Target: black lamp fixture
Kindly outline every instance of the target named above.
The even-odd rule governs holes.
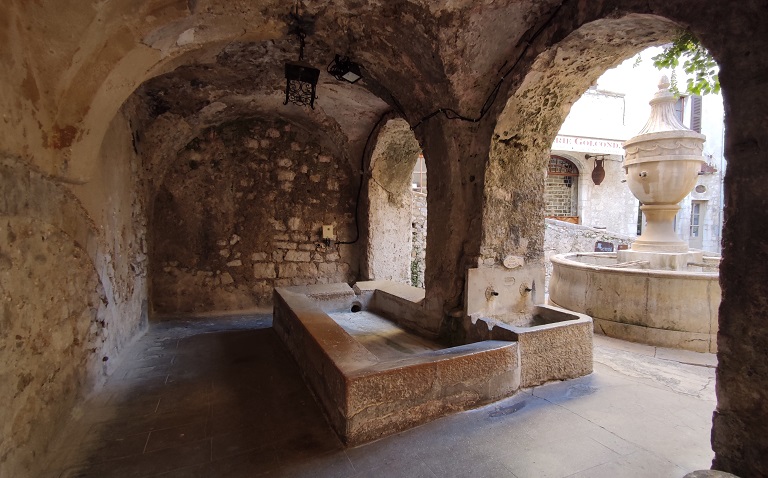
[[[607,154],[602,154],[594,155],[586,154],[585,159],[595,158],[595,165],[591,175],[594,185],[600,185],[605,178],[606,174],[603,163]]]
[[[306,34],[300,26],[295,26],[294,31],[300,42],[300,48],[298,62],[285,62],[285,70],[286,84],[284,106],[290,102],[299,106],[308,106],[314,110],[314,101],[316,97],[316,88],[320,73],[320,70],[315,68],[303,61]],[[297,24],[300,24],[297,5],[296,9],[297,13],[293,16]]]
[[[362,77],[360,68],[358,64],[350,60],[349,57],[336,54],[334,60],[328,65],[327,72],[340,81],[346,81],[350,83],[355,83]]]

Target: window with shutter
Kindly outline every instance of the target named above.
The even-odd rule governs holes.
[[[690,129],[699,133],[701,133],[702,107],[702,97],[699,95],[692,95],[691,98],[691,120]]]
[[[676,116],[679,121],[684,124],[684,116],[686,96],[680,96],[676,102],[674,106]]]

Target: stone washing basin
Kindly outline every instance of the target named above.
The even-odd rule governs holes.
[[[474,319],[470,327],[470,343],[453,347],[442,345],[438,339],[439,323],[431,321],[423,314],[424,290],[387,281],[372,281],[355,283],[354,289],[345,284],[334,284],[281,288],[274,291],[274,328],[298,363],[305,381],[312,390],[331,424],[344,443],[355,446],[423,423],[449,413],[479,406],[511,395],[520,388],[584,375],[592,372],[592,325],[589,317],[552,307],[538,307],[527,322],[514,325],[504,324],[491,319]]]

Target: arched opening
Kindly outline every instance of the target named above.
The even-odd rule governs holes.
[[[652,57],[662,52],[662,47],[652,47],[642,51],[601,75],[572,106],[552,145],[551,154],[565,156],[588,172],[600,159],[606,175],[599,186],[587,176],[580,183],[580,223],[589,229],[577,228],[550,221],[546,222],[545,257],[566,253],[626,248],[643,232],[644,219],[637,200],[626,185],[626,174],[623,168],[623,143],[642,129],[650,111],[649,101],[655,93],[661,74],[671,75],[670,71],[661,71],[653,66]],[[719,255],[723,212],[722,189],[726,164],[723,146],[724,125],[722,95],[713,94],[702,97],[683,92],[675,105],[676,119],[693,130],[705,133],[704,160],[695,188],[680,204],[681,208],[676,218],[675,229],[680,238],[688,242],[690,248],[704,250],[707,255]],[[686,73],[680,67],[674,73],[680,85],[685,84]],[[552,263],[547,261],[547,281],[551,275]]]
[[[417,222],[426,222],[419,219],[422,209],[419,205],[419,197],[413,188],[414,168],[423,162],[419,145],[408,123],[401,119],[391,119],[384,124],[378,133],[377,140],[370,159],[370,178],[367,185],[367,217],[368,239],[366,258],[368,270],[366,275],[371,279],[392,281],[414,285],[414,271],[418,282],[420,265],[414,261],[414,253],[423,254],[423,243],[419,246],[417,230],[423,231],[423,226],[418,227]],[[423,288],[423,268],[421,268],[421,283]]]
[[[545,217],[575,224],[579,224],[579,171],[576,165],[570,160],[562,156],[552,155],[547,166],[547,176],[545,182]]]
[[[426,161],[423,155],[420,155],[414,167],[412,182],[412,222],[411,226],[412,238],[411,263],[411,286],[424,288],[426,265],[427,223],[427,178]]]
[[[554,211],[552,194],[556,173],[562,174],[557,185],[564,195],[566,207],[557,212],[565,216],[567,212],[583,220],[588,217],[590,225],[608,222],[609,214],[589,210],[584,201],[572,196],[567,183],[581,169],[587,173],[578,176],[589,183],[595,155],[616,170],[620,170],[621,152],[611,161],[616,152],[572,149],[556,142],[557,134],[570,108],[602,73],[649,46],[663,43],[674,36],[677,26],[664,18],[630,16],[618,19],[597,21],[583,26],[537,58],[530,75],[510,98],[497,123],[486,174],[484,217],[483,262],[474,284],[470,274],[467,290],[486,291],[486,283],[501,295],[514,293],[512,288],[499,290],[505,278],[514,278],[516,282],[541,278],[546,264],[545,217]],[[709,452],[709,430],[701,427],[695,440],[700,448]],[[637,202],[629,207],[623,227],[630,228]],[[712,411],[714,387],[707,390],[709,404],[705,417]],[[570,244],[571,237],[558,236],[557,240],[565,245]],[[604,197],[606,211],[612,206],[611,197]],[[631,301],[631,295],[606,300]],[[564,158],[567,162],[556,159],[554,167],[550,167],[552,156]],[[506,260],[511,255],[520,261],[510,261],[511,267],[507,267]],[[593,250],[597,233],[590,231]],[[497,320],[505,321],[505,313],[498,313]],[[620,175],[610,179],[619,184]],[[489,304],[498,299],[489,298],[484,303]],[[507,314],[519,312],[511,307]],[[710,454],[701,463],[706,466]],[[581,206],[574,210],[573,203]],[[598,199],[596,192],[591,199]]]

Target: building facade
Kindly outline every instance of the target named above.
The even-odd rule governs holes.
[[[654,93],[661,74],[648,59],[660,49],[652,48],[641,53],[644,61],[628,60],[606,73],[575,102],[552,145],[545,190],[547,216],[621,235],[640,235],[644,221],[639,210],[639,203],[626,186],[623,165],[623,142],[637,134],[647,119],[650,109],[648,102]],[[706,135],[704,154],[706,163],[702,168],[695,188],[680,204],[681,208],[675,220],[675,228],[682,239],[688,242],[690,247],[716,253],[720,252],[723,201],[722,186],[726,162],[723,147],[723,104],[721,95],[680,96],[677,110],[679,117],[685,125]],[[592,176],[597,163],[601,163],[605,172],[603,181],[597,186]]]

